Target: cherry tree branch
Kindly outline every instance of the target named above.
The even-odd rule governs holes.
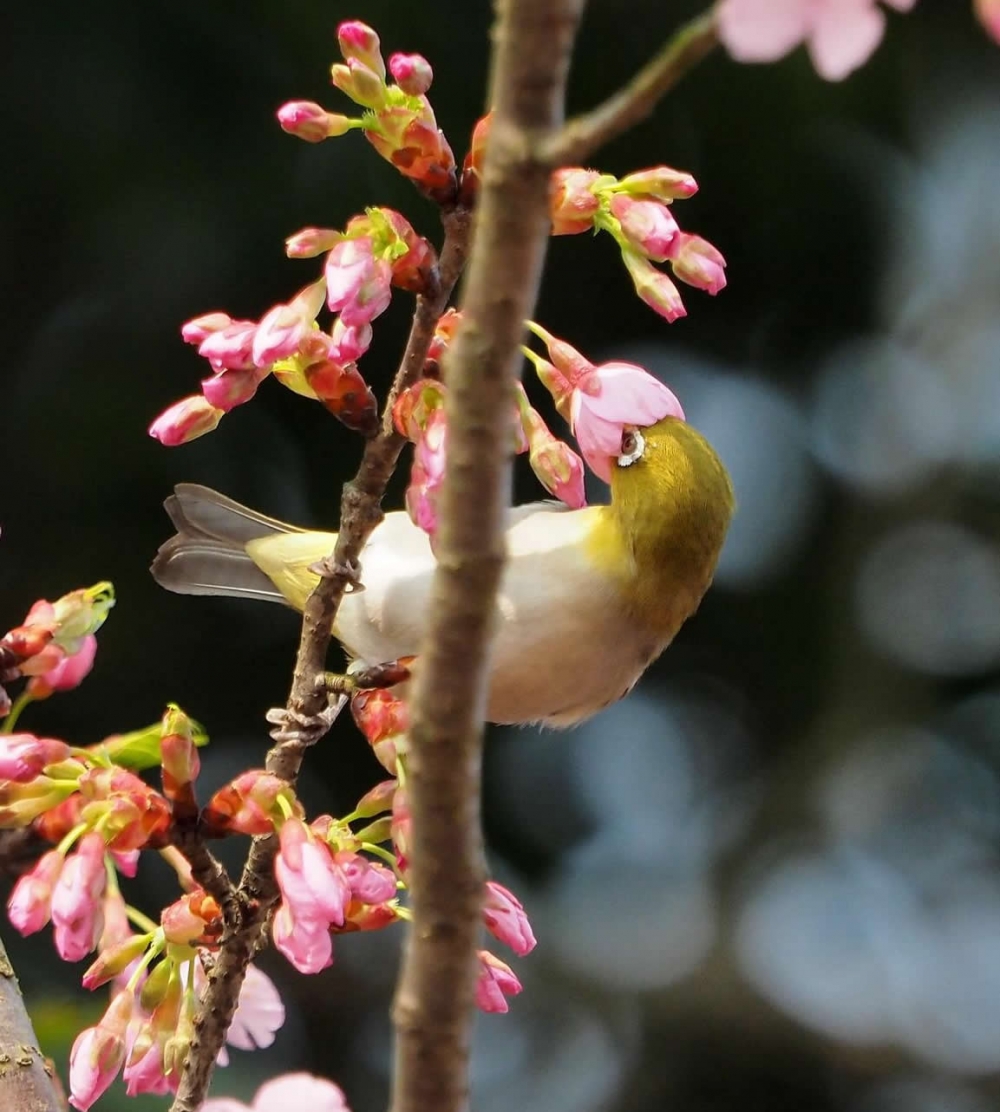
[[[383,516],[381,501],[405,442],[392,427],[391,406],[399,391],[418,378],[438,321],[463,270],[468,250],[471,217],[461,207],[443,211],[444,234],[437,289],[418,298],[408,342],[386,407],[380,432],[367,442],[356,478],[344,485],[338,541],[318,584],[306,602],[290,693],[266,761],[267,770],[294,785],[306,749],[324,736],[345,701],[339,699],[325,716],[327,697],[322,680],[334,620],[345,593],[360,580],[359,557],[366,541]],[[187,1063],[171,1112],[196,1112],[206,1097],[214,1066],[234,1013],[248,964],[256,952],[278,894],[272,868],[276,845],[274,836],[254,839],[237,891],[239,915],[227,924],[198,1015]]]
[[[468,1050],[484,881],[479,805],[482,724],[486,705],[489,645],[497,591],[505,560],[505,516],[510,494],[511,417],[525,319],[533,314],[549,232],[548,201],[550,165],[543,153],[562,123],[566,73],[584,0],[498,0],[490,90],[493,115],[478,209],[473,250],[462,309],[464,320],[446,360],[448,438],[435,577],[411,712],[405,788],[413,823],[409,871],[413,920],[393,1008],[397,1039],[392,1112],[459,1112],[467,1107]]]
[[[50,1064],[41,1053],[15,974],[0,939],[0,1064],[0,1107],[6,1112],[65,1112],[66,1103]]]
[[[718,42],[714,8],[692,20],[677,31],[657,54],[621,89],[595,108],[571,119],[544,146],[544,155],[552,168],[582,163],[598,148],[648,116],[661,98],[714,49]]]

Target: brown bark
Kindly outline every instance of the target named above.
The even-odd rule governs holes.
[[[538,153],[562,124],[566,75],[583,0],[499,0],[490,91],[493,114],[463,308],[464,322],[446,361],[448,440],[433,595],[412,707],[406,785],[413,825],[409,880],[413,918],[394,1006],[397,1045],[392,1112],[459,1112],[467,1105],[467,1062],[484,878],[479,809],[480,755],[493,610],[504,561],[505,512],[509,503],[513,405],[525,319],[533,313],[549,233],[548,204],[550,166]]]
[[[0,1108],[5,1112],[65,1112],[66,1102],[50,1062],[41,1054],[13,968],[0,938]]]

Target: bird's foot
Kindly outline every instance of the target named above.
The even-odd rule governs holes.
[[[414,656],[408,656],[380,664],[355,667],[347,675],[327,672],[321,673],[317,678],[317,688],[321,688],[333,696],[340,695],[352,696],[356,691],[386,688],[393,687],[410,679]]]
[[[332,693],[325,709],[314,715],[306,715],[286,707],[272,708],[266,712],[265,719],[275,727],[270,731],[270,735],[276,743],[291,743],[305,748],[316,744],[330,729],[346,703],[346,697],[337,697],[337,693]],[[340,692],[340,696],[346,696],[346,692]]]
[[[359,593],[365,589],[361,579],[361,563],[357,560],[337,561],[332,554],[310,565],[307,570],[324,578],[336,578],[344,580],[347,593]]]

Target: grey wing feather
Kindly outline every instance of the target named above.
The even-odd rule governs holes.
[[[184,483],[176,485],[174,493],[165,500],[165,508],[178,530],[216,540],[243,545],[248,541],[274,533],[300,532],[304,530],[259,513],[211,489],[198,484]]]

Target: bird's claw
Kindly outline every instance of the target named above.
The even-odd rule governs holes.
[[[316,680],[317,689],[322,689],[333,695],[343,695],[352,696],[356,691],[389,688],[402,683],[411,678],[411,666],[415,657],[407,656],[395,660],[375,665],[353,666],[353,670],[347,675],[328,672],[321,673]]]
[[[308,570],[324,578],[339,578],[345,582],[347,593],[359,593],[365,589],[361,579],[361,563],[355,559],[340,562],[330,555],[310,565]]]
[[[325,709],[314,715],[307,715],[286,707],[272,708],[265,713],[266,720],[275,727],[269,734],[276,743],[292,743],[305,747],[313,746],[328,732],[341,711],[346,700],[346,694],[340,692],[340,697],[330,699]]]

